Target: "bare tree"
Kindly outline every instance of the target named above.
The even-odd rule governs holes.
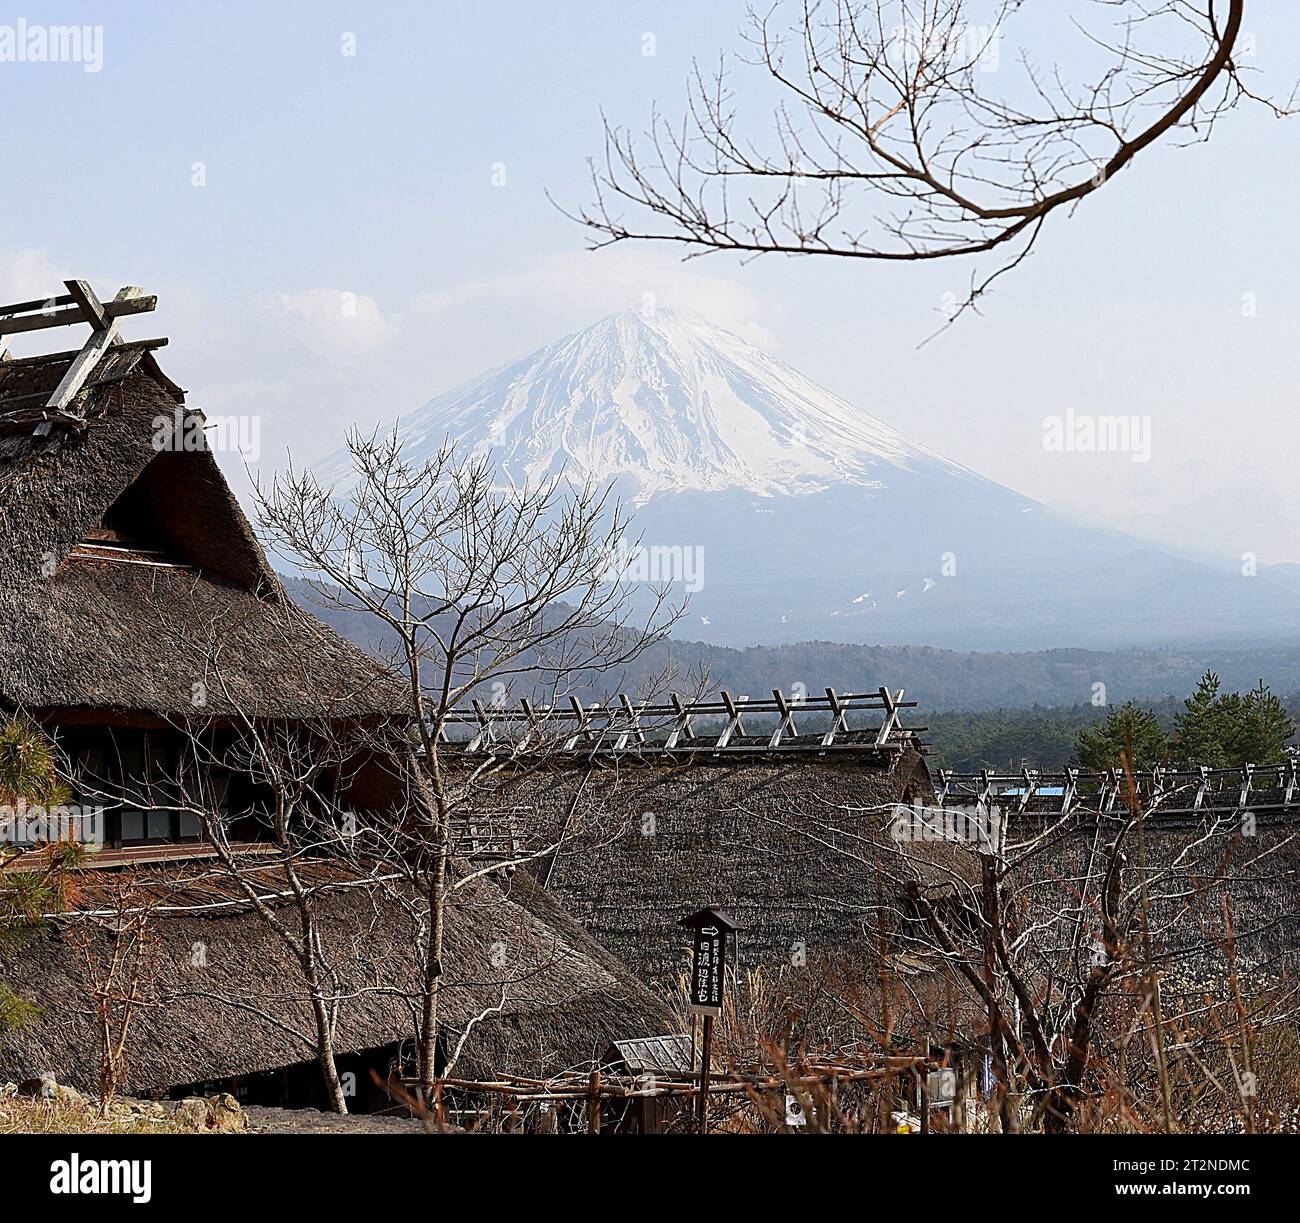
[[[348,438],[356,478],[342,496],[307,472],[291,469],[258,490],[260,517],[269,548],[317,581],[321,600],[371,617],[391,650],[389,660],[402,685],[401,711],[409,721],[409,735],[396,757],[410,799],[386,828],[369,827],[370,850],[399,866],[427,919],[421,932],[420,1012],[417,1018],[418,1078],[425,1093],[434,1092],[447,908],[452,895],[489,871],[537,859],[554,848],[553,839],[535,840],[486,866],[467,869],[455,862],[454,822],[475,810],[483,783],[512,759],[537,761],[569,738],[556,719],[563,698],[622,671],[668,631],[680,613],[665,588],[652,589],[641,603],[618,578],[613,559],[627,543],[628,516],[604,491],[554,478],[534,485],[502,487],[486,457],[461,455],[448,443],[429,461],[409,462],[396,435]],[[472,701],[499,707],[519,700],[531,719],[519,741],[471,758],[455,740]]]
[[[887,881],[875,905],[863,901],[864,924],[888,926],[893,951],[956,983],[980,1011],[994,1079],[994,1112],[1004,1133],[1027,1127],[1062,1132],[1106,1093],[1123,1095],[1117,1111],[1162,1131],[1178,1127],[1173,1101],[1176,1078],[1193,1096],[1196,1063],[1240,1057],[1249,1062],[1258,1030],[1295,1021],[1297,997],[1284,956],[1254,952],[1247,972],[1241,945],[1257,948],[1298,917],[1296,912],[1261,911],[1235,927],[1215,920],[1236,889],[1257,889],[1295,872],[1285,864],[1296,835],[1256,840],[1240,818],[1218,813],[1149,835],[1171,793],[1142,807],[1131,788],[1129,802],[1106,812],[1001,816],[993,809],[957,810],[901,808],[863,811],[856,832],[845,832],[843,806],[810,799],[779,826]],[[1139,1108],[1133,1095],[1137,1083],[1156,1097],[1155,1109]],[[1171,1012],[1162,993],[1162,980],[1176,981],[1178,1004]],[[1233,1080],[1237,1117],[1254,1106]]]
[[[725,57],[713,75],[694,68],[685,116],[676,124],[655,112],[643,137],[606,122],[604,158],[591,161],[594,200],[571,215],[595,234],[595,247],[629,240],[681,243],[692,256],[714,251],[835,256],[878,261],[924,261],[994,253],[997,262],[971,278],[969,292],[949,318],[975,303],[997,276],[1025,259],[1050,214],[1079,204],[1161,139],[1205,140],[1221,115],[1252,94],[1237,55],[1246,0],[1091,0],[1090,6],[1114,18],[1108,31],[1089,30],[1070,13],[1063,32],[1103,59],[1089,82],[1071,86],[1058,68],[1039,68],[1027,50],[1015,72],[1004,45],[1022,0],[993,4],[988,22],[980,25],[968,0],[793,0],[794,18],[783,22],[784,3],[751,13],[740,63],[756,69],[778,100],[766,142],[732,88],[732,70]]]
[[[115,876],[111,892],[111,911],[105,918],[77,918],[68,925],[68,942],[79,954],[90,1005],[86,1012],[96,1031],[99,1057],[98,1104],[100,1116],[106,1116],[121,1082],[125,1068],[127,1044],[132,1023],[139,1012],[162,1005],[156,977],[162,942],[153,922],[157,901],[140,888],[131,872]]]
[[[97,777],[82,769],[75,771],[78,792],[115,806],[179,814],[195,820],[216,857],[221,877],[232,883],[234,898],[254,911],[297,968],[297,980],[285,979],[282,1000],[306,1003],[311,1027],[301,1029],[292,1017],[295,1007],[262,1007],[253,997],[205,997],[246,1011],[301,1040],[319,1064],[331,1109],[347,1113],[346,1095],[336,1066],[335,1037],[341,1004],[358,990],[350,949],[338,946],[323,928],[319,910],[320,882],[312,870],[323,860],[339,859],[348,850],[350,826],[337,798],[369,744],[368,734],[326,711],[320,716],[307,716],[293,721],[257,719],[238,713],[232,718],[199,718],[171,723],[181,747],[173,767],[132,776],[120,763]],[[150,910],[124,901],[113,907],[114,922],[126,923]],[[209,682],[229,700],[218,661],[213,657],[205,670]],[[243,788],[245,801],[232,803],[228,792],[233,780]],[[383,864],[371,864],[372,873],[382,872]]]

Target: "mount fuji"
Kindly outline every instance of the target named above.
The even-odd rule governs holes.
[[[1297,636],[1300,578],[1289,566],[1265,567],[1245,581],[1236,562],[1162,550],[1128,536],[1078,523],[927,449],[756,347],[696,317],[662,310],[618,313],[437,397],[399,424],[409,459],[434,453],[448,438],[492,458],[503,484],[561,475],[608,484],[636,508],[634,529],[647,549],[639,575],[679,579],[692,590],[689,614],[677,633],[729,646],[813,639],[941,646],[965,649],[1031,649]],[[318,465],[323,481],[346,481],[346,454]]]

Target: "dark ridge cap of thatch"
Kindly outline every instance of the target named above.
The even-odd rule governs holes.
[[[499,949],[504,948],[507,973],[514,973],[504,1010],[476,1024],[467,1042],[461,1068],[467,1074],[551,1073],[593,1060],[614,1039],[670,1033],[674,1020],[665,1005],[626,972],[611,972],[607,959],[571,942],[553,907],[531,907],[484,878],[459,893],[448,915],[444,964],[443,1016],[452,1044],[470,1022],[501,1003]],[[163,944],[157,971],[167,1004],[138,1011],[129,1034],[124,1091],[140,1093],[206,1080],[257,1073],[311,1060],[311,1049],[285,1031],[282,1023],[311,1031],[306,1004],[295,998],[297,975],[282,944],[257,914],[244,910],[231,914],[171,914],[154,919]],[[374,1049],[411,1038],[411,1015],[400,991],[414,986],[410,916],[404,907],[363,886],[320,890],[315,905],[327,947],[344,972],[344,988],[357,991],[342,1004],[336,1044],[341,1053]],[[87,933],[103,951],[111,938],[102,922],[64,920],[2,965],[10,985],[42,1007],[34,1023],[7,1034],[0,1048],[0,1080],[22,1078],[46,1069],[71,1085],[93,1088],[99,1073],[83,958],[72,943],[73,929]],[[349,965],[354,946],[364,961]],[[371,993],[375,980],[386,987]]]
[[[860,769],[881,777],[920,770],[927,788],[931,785],[923,746],[909,743],[882,751],[867,743],[842,743],[828,749],[822,747],[820,736],[801,736],[798,742],[788,740],[773,748],[755,738],[719,748],[711,745],[666,748],[656,743],[630,743],[620,748],[613,744],[581,745],[567,751],[550,745],[502,754],[494,760],[494,769],[506,775],[516,773],[585,771],[603,769],[680,770],[690,768],[745,768],[756,764],[826,764]],[[451,761],[464,760],[476,765],[492,754],[492,745],[470,752],[462,744],[448,743],[442,749]]]
[[[0,413],[5,410],[4,374],[13,371],[42,367],[48,365],[61,366],[57,373],[60,378],[72,360],[80,354],[80,348],[62,351],[30,355],[25,357],[8,356],[0,365]],[[129,353],[151,353],[168,342],[160,339],[124,340],[114,345],[108,350],[104,359],[88,379],[88,383],[93,383],[96,375],[111,357]],[[159,381],[181,393],[180,388],[166,376],[154,361],[154,368],[151,372]]]

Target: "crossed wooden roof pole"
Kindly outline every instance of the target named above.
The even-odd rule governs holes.
[[[1134,773],[1134,785],[1139,801],[1169,815],[1211,815],[1300,810],[1300,760],[1291,758],[1282,763],[1266,765],[1250,764],[1224,769],[1158,767]],[[1033,812],[1082,810],[1105,814],[1124,806],[1128,786],[1126,776],[1117,769],[1098,771],[1070,767],[1058,772],[1024,768],[1018,773],[938,771],[936,793],[940,806],[974,802],[990,804],[1010,813]]]
[[[0,306],[0,361],[9,360],[8,339],[11,335],[83,323],[91,325],[91,335],[73,358],[58,385],[48,398],[34,430],[36,437],[48,434],[54,421],[80,421],[79,417],[69,410],[90,375],[110,348],[121,342],[120,330],[124,319],[155,311],[157,298],[132,285],[121,288],[112,301],[102,302],[87,281],[67,280],[64,284],[68,292],[49,298]],[[154,346],[165,344],[165,340],[148,342]]]
[[[916,707],[917,701],[903,701],[903,691],[881,687],[874,692],[840,693],[826,687],[824,696],[794,698],[774,689],[772,699],[735,696],[723,690],[717,699],[689,699],[672,693],[667,701],[634,701],[624,692],[608,703],[585,704],[576,696],[542,707],[524,698],[517,706],[472,700],[467,707],[451,711],[441,730],[447,741],[447,725],[467,727],[473,733],[462,746],[467,753],[508,751],[515,754],[557,746],[564,752],[641,750],[652,752],[720,752],[729,749],[774,751],[797,746],[822,752],[848,747],[892,752],[904,746],[920,728],[902,726],[901,711]],[[796,719],[816,714],[829,715],[829,727],[811,738],[800,736]],[[880,717],[879,725],[850,727],[849,715],[866,712]],[[744,722],[764,718],[776,722],[774,729],[747,733]],[[720,721],[721,729],[699,734],[696,719]]]

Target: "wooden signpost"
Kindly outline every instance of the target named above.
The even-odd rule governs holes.
[[[691,929],[693,936],[693,951],[690,985],[690,1011],[703,1016],[703,1041],[698,1102],[698,1123],[701,1134],[707,1131],[707,1119],[713,1019],[721,1015],[724,991],[728,940],[739,928],[727,914],[716,908],[705,908],[682,919],[680,924]]]

